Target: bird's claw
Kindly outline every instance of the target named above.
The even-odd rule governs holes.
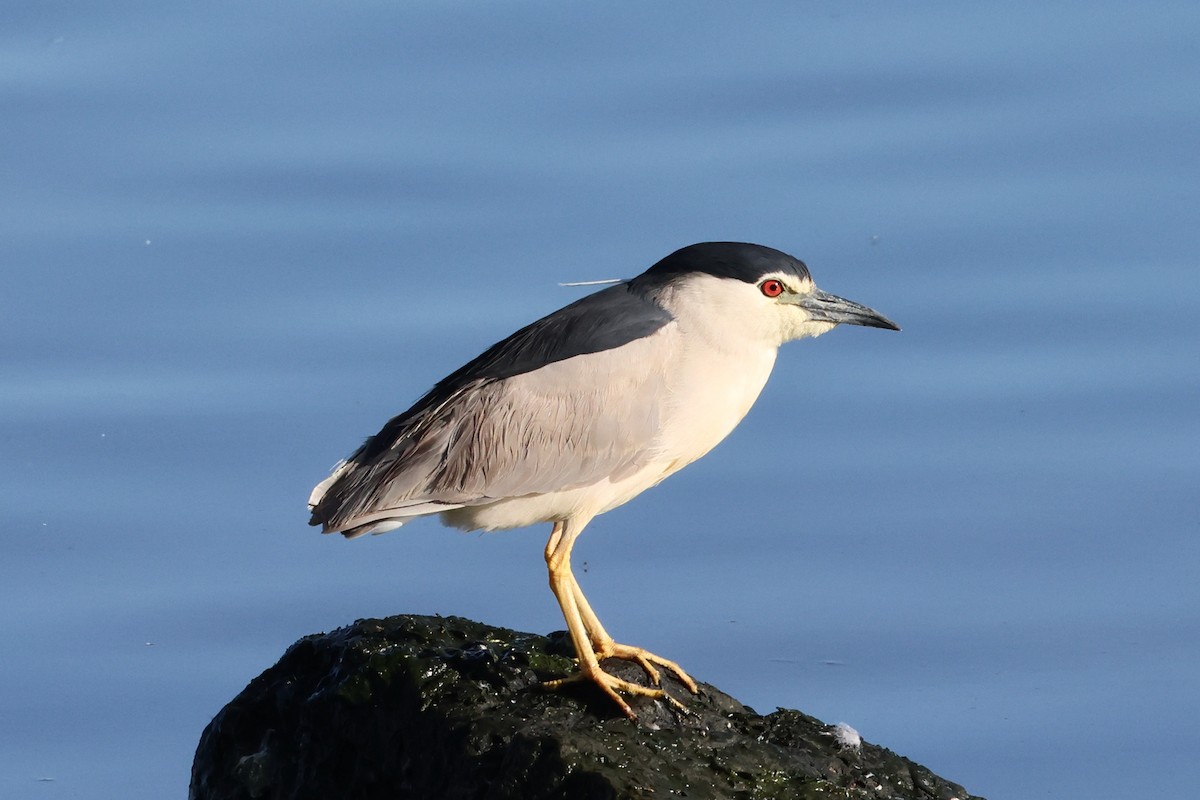
[[[698,687],[695,681],[675,662],[656,655],[642,648],[610,641],[602,643],[596,647],[595,652],[598,661],[602,661],[606,658],[613,658],[635,662],[644,670],[652,683],[656,686],[661,685],[661,675],[655,665],[665,668],[675,674],[681,683],[693,694],[698,694]]]
[[[545,682],[543,686],[548,689],[555,690],[569,684],[589,681],[599,686],[618,706],[631,721],[637,722],[637,715],[620,693],[666,701],[676,712],[689,713],[685,705],[661,688],[661,673],[655,665],[671,670],[692,694],[698,694],[698,687],[694,680],[676,663],[658,656],[641,648],[608,641],[595,646],[596,661],[580,660],[580,672],[568,677]],[[598,663],[608,657],[635,662],[643,669],[654,686],[650,687],[624,680],[605,671]]]
[[[634,722],[638,719],[637,714],[620,693],[624,693],[631,696],[639,696],[666,701],[671,707],[680,712],[687,713],[686,707],[679,701],[665,692],[662,688],[650,687],[624,680],[608,673],[598,666],[592,668],[583,664],[579,672],[564,678],[543,682],[543,687],[554,691],[567,685],[586,681],[598,685],[618,706],[627,718]]]

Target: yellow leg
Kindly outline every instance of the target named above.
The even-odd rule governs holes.
[[[590,606],[578,584],[572,577],[575,602],[590,638],[597,659],[614,658],[633,661],[640,665],[654,685],[659,685],[661,681],[659,671],[654,665],[656,664],[673,672],[692,694],[698,693],[697,684],[676,662],[663,658],[640,647],[618,643],[606,632]]]
[[[694,694],[697,690],[695,682],[675,663],[654,655],[642,649],[616,643],[603,627],[588,603],[571,571],[570,555],[575,539],[589,520],[576,521],[555,523],[545,553],[551,588],[561,608],[576,650],[580,673],[568,678],[547,682],[546,686],[553,689],[572,682],[587,680],[594,682],[612,699],[631,720],[636,720],[636,714],[618,693],[666,699],[678,707],[683,707],[659,688],[650,688],[619,679],[603,670],[598,662],[604,658],[613,657],[637,661],[656,685],[659,681],[659,674],[652,661],[675,672]]]

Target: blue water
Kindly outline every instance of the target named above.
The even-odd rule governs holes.
[[[1194,3],[656,4],[194,4],[62,2],[7,6],[0,29],[0,472],[4,526],[0,582],[0,798],[154,798],[183,795],[199,732],[219,708],[298,637],[377,614],[442,612],[543,633],[563,626],[544,579],[543,529],[463,536],[427,522],[351,544],[306,528],[305,497],[332,464],[444,374],[511,330],[581,295],[558,282],[633,275],[681,244],[710,239],[756,240],[805,258],[822,288],[876,307],[905,326],[902,334],[852,328],[786,347],[765,394],[739,430],[712,455],[590,527],[575,552],[581,581],[611,632],[669,657],[763,712],[783,705],[841,722],[989,798],[1182,796],[1193,790],[1200,652],[1200,347],[1196,233],[1200,226],[1200,7]]]

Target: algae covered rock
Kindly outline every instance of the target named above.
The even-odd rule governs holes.
[[[855,746],[831,727],[797,711],[781,710],[763,717],[708,684],[695,697],[666,674],[663,687],[686,703],[688,713],[679,713],[662,700],[631,698],[640,723],[631,724],[597,688],[580,683],[551,693],[539,683],[574,671],[567,637],[520,633],[454,617],[394,616],[302,638],[220,712],[203,732],[192,770],[191,800],[376,798],[392,800],[521,800],[637,798],[960,798],[970,797],[962,788],[885,749],[866,743]],[[630,681],[645,679],[636,665],[610,660],[605,667]]]

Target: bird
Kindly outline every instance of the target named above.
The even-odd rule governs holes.
[[[782,343],[821,335],[841,324],[901,330],[876,310],[817,289],[804,262],[779,250],[744,242],[703,242],[678,249],[637,276],[592,293],[513,333],[440,381],[407,410],[389,420],[313,489],[309,499],[310,525],[351,538],[390,531],[416,518],[435,516],[458,529],[492,531],[548,523],[552,526],[544,554],[551,589],[565,619],[579,669],[573,675],[543,684],[552,689],[576,682],[595,683],[631,721],[638,717],[624,696],[664,699],[682,710],[683,704],[663,691],[660,670],[669,670],[694,695],[699,685],[676,663],[640,647],[619,643],[604,629],[570,568],[573,544],[592,519],[627,502],[709,452],[744,418],[768,381]],[[635,662],[644,671],[650,685],[619,678],[602,667],[608,658]]]

